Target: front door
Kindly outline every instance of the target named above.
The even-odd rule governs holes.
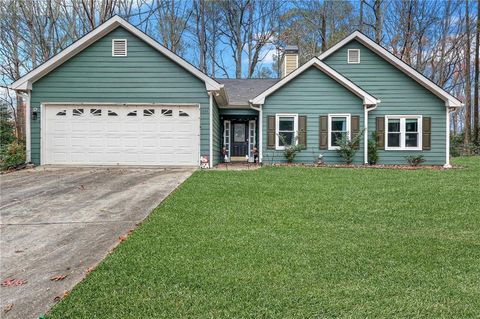
[[[234,122],[233,125],[232,148],[232,152],[231,156],[246,156],[248,153],[248,129],[247,122]]]

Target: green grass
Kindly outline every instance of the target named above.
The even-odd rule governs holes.
[[[480,158],[465,158],[454,161],[466,168],[440,171],[425,170],[407,171],[401,170],[274,167],[251,171],[217,171],[197,172],[151,214],[149,218],[64,300],[55,307],[48,318],[375,318],[472,318],[480,315]]]

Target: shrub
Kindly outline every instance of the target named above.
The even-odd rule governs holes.
[[[0,168],[3,170],[14,168],[25,163],[25,145],[17,142],[13,142],[8,145],[1,148],[0,153]]]
[[[345,136],[338,140],[337,141],[339,148],[337,149],[337,153],[343,158],[346,164],[351,164],[353,161],[359,145],[361,137],[363,134],[363,130],[351,139]]]
[[[409,156],[405,157],[410,166],[418,166],[424,162],[425,162],[424,156],[422,155],[411,155],[413,156]]]
[[[368,142],[368,162],[370,165],[374,165],[378,163],[379,158],[377,142],[376,140],[377,138],[377,134],[376,132],[372,132],[371,137]]]
[[[284,153],[284,155],[288,163],[292,163],[294,160],[298,152],[299,153],[304,147],[305,146],[298,144],[297,146],[298,137],[295,137],[293,144],[288,144],[284,136],[280,134],[279,133],[279,138],[285,146]]]

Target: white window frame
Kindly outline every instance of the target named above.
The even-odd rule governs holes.
[[[127,39],[112,39],[112,57],[126,57],[128,54],[128,43]],[[125,45],[125,54],[123,55],[119,55],[115,54],[114,50],[116,41],[124,41]]]
[[[339,146],[333,146],[332,144],[332,140],[331,136],[332,130],[331,131],[332,125],[331,127],[332,118],[337,117],[345,117],[347,120],[347,129],[348,139],[351,139],[351,114],[349,113],[339,113],[337,114],[328,114],[328,150],[336,150],[340,148]]]
[[[393,151],[397,150],[402,151],[415,151],[422,150],[422,137],[423,129],[422,125],[423,123],[423,119],[422,115],[385,115],[385,150]],[[388,147],[388,123],[389,119],[395,119],[400,120],[400,147]],[[417,127],[418,129],[418,147],[408,147],[404,144],[406,144],[406,119],[417,119],[418,123]]]
[[[225,147],[226,151],[226,155],[228,159],[229,160],[230,160],[231,150],[231,134],[232,130],[231,121],[229,120],[224,120],[223,143],[223,147]]]
[[[280,118],[287,117],[293,117],[294,119],[294,136],[293,136],[295,143],[295,145],[298,145],[298,138],[297,140],[298,134],[298,114],[290,113],[278,113],[274,116],[276,116],[275,135],[275,146],[276,150],[285,150],[285,146],[280,146],[279,132],[279,128]]]
[[[350,64],[360,64],[361,58],[360,53],[361,55],[360,49],[348,49],[347,52],[347,63]],[[354,62],[350,60],[350,52],[353,51],[357,51],[358,53],[358,62]]]
[[[255,147],[256,143],[256,120],[249,120],[248,129],[248,146],[249,160],[253,161],[254,158],[253,149]]]

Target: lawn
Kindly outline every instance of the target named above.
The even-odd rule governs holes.
[[[93,272],[51,311],[50,318],[472,318],[480,315],[480,158],[462,158],[453,163],[466,166],[462,169],[409,171],[401,170],[273,167],[250,171],[201,171],[196,173],[152,213],[150,217]]]

